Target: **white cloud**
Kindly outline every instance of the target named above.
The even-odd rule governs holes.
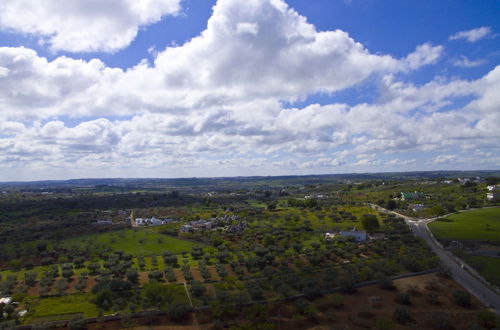
[[[113,52],[129,45],[135,38],[140,27],[157,22],[165,15],[175,15],[179,13],[181,0],[92,0],[88,1],[72,0],[61,1],[57,0],[1,0],[0,5],[0,28],[33,35],[40,37],[40,41],[49,45],[53,51],[86,52],[94,52],[98,51]]]
[[[431,64],[435,64],[441,56],[443,52],[444,48],[441,46],[433,46],[429,43],[424,43],[426,44],[419,45],[414,52],[408,55],[402,62],[403,66],[411,70],[417,69],[425,65]]]
[[[460,56],[459,58],[454,60],[453,63],[454,66],[468,68],[474,67],[481,66],[488,63],[488,61],[484,59],[472,60],[469,59],[465,56]]]
[[[458,160],[458,156],[456,155],[439,155],[432,159],[432,162],[435,164],[443,164],[456,163]]]
[[[145,60],[126,70],[110,68],[99,60],[85,61],[62,57],[49,61],[27,48],[0,48],[0,107],[0,165],[14,167],[92,169],[98,174],[113,168],[118,173],[133,173],[138,169],[149,169],[153,176],[204,175],[273,174],[280,170],[308,172],[335,170],[373,171],[386,165],[413,168],[416,162],[399,159],[401,153],[413,153],[412,159],[432,158],[437,154],[449,154],[451,149],[466,153],[472,150],[482,150],[496,157],[499,153],[500,65],[478,80],[437,78],[422,85],[405,82],[405,72],[436,63],[442,56],[444,47],[425,44],[417,46],[414,52],[401,59],[373,54],[342,31],[319,31],[280,0],[239,1],[219,0],[205,32],[185,44],[160,50],[152,49],[156,59],[151,63]],[[301,108],[284,106],[288,100],[300,100],[314,93],[342,91],[362,83],[371,77],[379,84],[377,100],[352,105],[337,103],[324,105],[312,104]],[[68,116],[81,122],[73,127],[65,122]],[[175,172],[164,173],[160,169],[171,169]]]
[[[10,111],[9,115],[18,119],[63,116],[131,115],[145,111],[158,112],[189,111],[200,108],[226,107],[256,100],[296,100],[317,92],[334,92],[359,84],[374,74],[405,71],[436,62],[442,51],[442,47],[425,44],[417,47],[415,52],[400,61],[388,55],[372,55],[365,48],[340,30],[319,32],[301,16],[280,0],[250,1],[218,0],[205,32],[181,46],[169,47],[157,53],[153,65],[144,60],[136,66],[125,71],[106,67],[100,60],[83,61],[60,57],[50,62],[28,49],[22,48],[0,48],[0,66],[4,68],[1,78],[3,86],[9,87],[0,92],[0,104]]]
[[[479,28],[463,31],[458,32],[454,34],[449,37],[449,40],[456,40],[463,39],[471,43],[473,43],[485,38],[491,35],[492,32],[490,27],[479,27]]]

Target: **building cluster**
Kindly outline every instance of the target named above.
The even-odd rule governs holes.
[[[400,199],[403,201],[413,200],[417,199],[421,199],[425,197],[425,195],[421,192],[416,191],[414,192],[401,192],[400,195]]]
[[[353,238],[355,242],[361,242],[366,241],[368,237],[366,232],[365,231],[351,230],[349,231],[341,231],[334,233],[325,233],[325,239],[330,240],[338,237]]]
[[[320,199],[325,198],[325,195],[323,194],[310,194],[312,195],[307,195],[303,198],[306,199]]]
[[[470,183],[479,183],[483,181],[483,179],[479,177],[474,177],[476,178],[457,178],[458,182],[462,185],[464,185]]]
[[[112,225],[113,223],[114,222],[110,219],[101,219],[97,220],[96,224],[99,225]]]
[[[189,222],[181,227],[180,230],[183,233],[188,233],[200,230],[211,230],[217,228],[222,228],[226,231],[235,232],[240,232],[244,230],[247,226],[246,222],[241,220],[238,215],[222,215],[224,216],[214,217],[210,219],[204,219],[196,220]]]
[[[160,219],[153,216],[154,217],[148,218],[135,218],[133,222],[133,226],[137,227],[150,226],[157,226],[166,224],[171,223],[174,221],[172,218]]]
[[[0,297],[0,313],[4,310],[5,306],[10,305],[11,305],[15,308],[19,307],[19,302],[15,301],[13,301],[12,297],[6,296],[2,297]],[[27,314],[27,310],[23,309],[24,310],[20,310],[14,311],[16,312],[17,316],[21,317]],[[0,319],[4,318],[8,315],[4,312],[0,315]]]
[[[486,198],[489,200],[500,200],[500,185],[491,185],[487,187],[488,191]]]
[[[411,210],[415,212],[419,212],[424,210],[425,209],[425,205],[423,204],[411,204],[407,207]]]
[[[382,233],[375,233],[369,234],[365,231],[361,231],[354,229],[353,230],[345,231],[341,231],[333,233],[325,233],[325,239],[327,240],[334,239],[340,237],[354,239],[355,242],[363,242],[369,240],[373,240],[384,239],[385,235]]]

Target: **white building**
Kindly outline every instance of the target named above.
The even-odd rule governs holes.
[[[500,200],[500,186],[496,185],[490,189],[488,188],[489,191],[486,196],[488,200]]]

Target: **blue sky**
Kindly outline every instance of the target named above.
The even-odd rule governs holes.
[[[500,65],[500,2],[493,0],[478,1],[272,0],[158,0],[140,3],[132,0],[83,1],[71,0],[61,7],[56,0],[26,0],[29,6],[14,0],[5,0],[0,6],[0,181],[92,177],[163,177],[300,174],[455,169],[500,169]]]

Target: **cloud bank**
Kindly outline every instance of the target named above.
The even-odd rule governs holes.
[[[84,52],[113,52],[128,46],[135,38],[140,27],[157,22],[165,15],[177,15],[181,9],[181,0],[88,0],[84,1],[76,0],[48,0],[44,1],[34,0],[1,0],[0,5],[0,28],[37,36],[40,42],[48,44],[53,51]]]
[[[111,167],[114,171],[105,175],[171,176],[303,173],[399,169],[424,169],[447,164],[461,164],[461,157],[482,150],[491,153],[476,162],[477,166],[490,167],[499,165],[500,81],[500,65],[476,80],[436,78],[428,83],[417,85],[404,81],[405,74],[438,63],[444,55],[444,47],[427,43],[416,46],[415,51],[400,59],[387,54],[374,54],[342,30],[320,31],[281,0],[218,0],[205,30],[198,36],[182,45],[159,50],[152,62],[145,60],[126,70],[108,67],[98,59],[84,61],[61,56],[50,62],[29,48],[0,48],[0,85],[7,87],[0,89],[0,164],[9,176],[9,168],[32,168],[43,174],[66,169],[69,177],[82,172],[94,176]],[[370,81],[378,86],[377,99],[372,102],[353,104],[335,102],[298,107],[293,104],[317,93],[330,95],[357,87]],[[153,11],[175,13],[180,9],[167,0],[164,6]],[[145,1],[143,19],[150,19],[147,8],[160,2]],[[472,64],[462,59],[463,66]]]

